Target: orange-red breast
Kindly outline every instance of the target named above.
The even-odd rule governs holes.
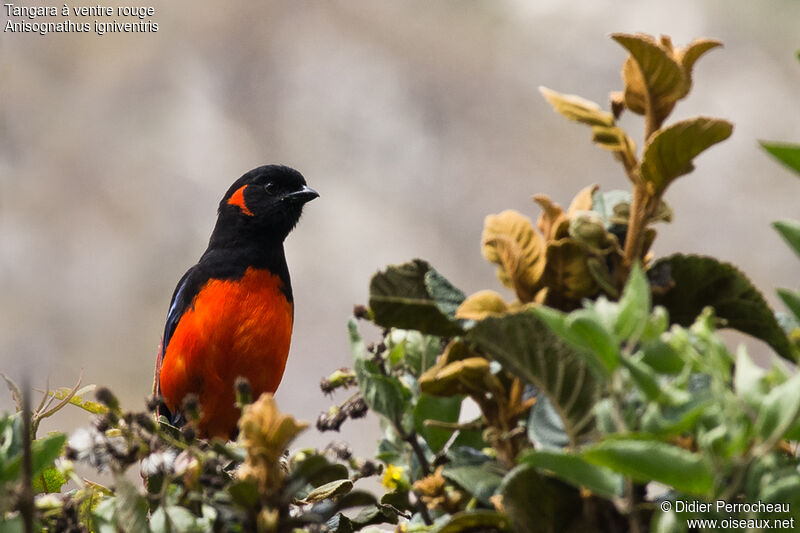
[[[220,202],[217,221],[207,249],[198,262],[183,275],[173,294],[156,365],[156,390],[164,399],[160,414],[166,414],[172,422],[179,425],[184,422],[180,407],[187,394],[194,393],[199,400],[201,412],[198,428],[199,436],[232,438],[240,412],[235,405],[234,383],[240,375],[249,379],[254,399],[264,392],[275,392],[282,378],[289,350],[293,321],[293,296],[283,245],[284,240],[299,220],[305,203],[317,197],[318,193],[307,186],[304,177],[295,170],[284,166],[268,165],[250,171],[234,182]]]

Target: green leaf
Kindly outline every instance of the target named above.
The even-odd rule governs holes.
[[[351,519],[352,525],[355,530],[359,530],[365,526],[369,525],[389,523],[390,524],[397,524],[398,520],[397,515],[393,512],[387,506],[371,505],[363,508],[355,517]]]
[[[464,511],[454,514],[446,524],[436,531],[439,533],[462,533],[482,531],[511,531],[509,521],[502,513],[486,510],[477,510],[473,511]]]
[[[791,291],[784,289],[776,289],[779,296],[784,303],[791,311],[798,320],[800,320],[800,292]]]
[[[800,144],[776,142],[760,141],[761,146],[768,152],[782,163],[800,175]]]
[[[520,455],[516,462],[523,464],[527,464],[550,472],[574,485],[587,488],[594,493],[607,498],[614,498],[622,495],[624,478],[617,473],[607,468],[596,466],[585,461],[582,456],[552,451],[538,450],[529,450]]]
[[[68,481],[64,475],[55,467],[48,467],[43,470],[41,474],[33,478],[33,488],[36,493],[59,493],[63,485]]]
[[[687,362],[670,344],[660,339],[646,343],[643,347],[643,356],[641,361],[658,373],[670,375],[679,374],[686,367]]]
[[[547,396],[540,395],[530,411],[528,422],[528,435],[530,440],[538,447],[559,449],[567,446],[570,442],[569,438],[564,428],[564,424]]]
[[[384,416],[397,426],[402,425],[403,415],[411,397],[411,393],[395,378],[384,375],[378,371],[374,362],[358,358],[354,363],[354,368],[362,395],[368,407],[375,412]]]
[[[439,310],[451,320],[455,320],[455,313],[458,308],[465,299],[465,294],[437,271],[432,268],[425,273],[424,280],[426,290],[435,303]]]
[[[773,388],[764,398],[756,420],[756,431],[766,447],[772,447],[783,435],[797,418],[800,411],[800,374],[795,374],[791,379]]]
[[[630,191],[622,190],[599,191],[599,190],[594,192],[592,199],[592,211],[597,212],[604,221],[606,228],[609,228],[613,223],[618,222],[617,217],[618,206],[626,205],[628,208],[632,202],[632,195]],[[627,217],[624,222],[627,223]]]
[[[326,527],[333,533],[352,533],[354,530],[353,525],[349,518],[341,513],[338,513],[333,517],[326,522]]]
[[[685,533],[687,530],[687,522],[685,518],[681,517],[674,511],[671,510],[667,512],[658,511],[653,518],[650,529],[651,533]]]
[[[35,477],[42,473],[46,468],[52,467],[55,460],[60,455],[66,440],[66,435],[59,433],[55,433],[36,440],[31,443],[32,460],[32,475]],[[3,470],[0,476],[0,482],[5,482],[12,481],[18,478],[21,466],[22,456],[21,450],[16,454],[3,466]]]
[[[529,310],[500,317],[489,317],[476,324],[467,334],[467,339],[476,344],[504,366],[509,371],[532,384],[548,397],[564,423],[565,430],[572,444],[576,444],[593,429],[593,408],[598,394],[598,382],[582,359],[570,346],[556,336],[545,323],[541,321],[533,311]]]
[[[736,395],[744,400],[751,406],[757,408],[761,403],[764,396],[767,392],[767,388],[764,379],[766,373],[764,369],[754,363],[743,346],[739,348],[736,361],[733,382]]]
[[[492,462],[487,462],[479,465],[455,466],[446,466],[443,470],[442,474],[445,478],[458,485],[465,491],[473,496],[485,505],[491,505],[490,497],[494,495],[503,479],[504,469],[499,465]]]
[[[662,391],[658,381],[654,372],[648,365],[629,357],[624,357],[622,361],[623,366],[627,369],[631,377],[645,397],[652,401],[656,401],[660,399],[662,395]]]
[[[596,326],[602,329],[602,325],[597,326],[602,317],[590,310],[581,309],[573,313],[567,313],[545,306],[535,307],[532,312],[559,338],[575,349],[575,353],[598,375],[608,375],[610,365],[616,366],[618,362],[618,355],[610,355],[607,361],[592,348],[596,343],[601,347],[608,347],[613,340],[610,341],[608,332],[602,331],[602,339],[593,339],[591,336]],[[596,325],[580,324],[576,327],[571,327],[579,318],[584,321],[594,321]]]
[[[566,323],[570,336],[568,340],[576,343],[579,347],[584,348],[595,354],[608,371],[613,372],[619,364],[620,360],[619,346],[617,342],[592,311],[584,309],[572,312],[567,316]]]
[[[381,372],[376,363],[368,359],[364,344],[359,334],[355,320],[351,319],[348,323],[352,350],[354,358],[354,369],[361,393],[368,407],[377,413],[386,417],[393,423],[398,426],[402,424],[403,414],[408,404],[411,394],[396,378],[388,376]]]
[[[713,484],[713,477],[711,469],[701,456],[673,445],[658,441],[629,438],[615,438],[600,442],[588,448],[583,455],[587,461],[596,465],[609,468],[642,483],[654,481],[673,487],[677,490],[697,495],[706,495],[711,491]]]
[[[800,255],[800,222],[792,220],[775,221],[772,225],[790,246],[799,257]]]
[[[405,264],[390,267],[384,272],[380,272],[374,275],[370,284],[369,306],[373,314],[375,323],[384,327],[394,327],[402,329],[414,329],[426,334],[442,336],[452,336],[461,333],[461,328],[447,315],[457,300],[459,304],[465,297],[461,293],[459,301],[454,289],[448,282],[446,287],[442,277],[436,273],[427,262],[418,259]],[[429,291],[429,286],[441,300],[437,301]]]
[[[651,268],[651,272],[668,271],[675,285],[664,294],[654,297],[654,303],[665,307],[674,322],[685,327],[689,327],[706,306],[713,307],[717,316],[725,321],[725,325],[758,338],[770,345],[778,354],[787,359],[794,360],[791,346],[784,332],[778,323],[773,312],[761,294],[744,274],[733,266],[709,257],[676,254],[660,260]]]
[[[675,123],[656,132],[648,141],[645,147],[640,166],[640,174],[653,196],[660,196],[674,179],[694,170],[693,159],[702,152],[713,145],[726,139],[732,134],[733,125],[724,120],[702,117],[698,117]]]
[[[646,325],[650,314],[651,298],[650,286],[640,264],[637,262],[631,272],[619,302],[619,311],[614,326],[614,331],[617,337],[622,340],[630,340],[635,343]]]
[[[0,533],[25,533],[25,527],[23,519],[21,515],[18,515],[11,518],[6,519],[0,516]]]
[[[512,523],[514,531],[530,533],[543,533],[557,531],[569,531],[568,525],[577,516],[570,511],[581,507],[578,492],[565,485],[550,482],[538,473],[535,467],[523,463],[511,470],[505,477],[499,491],[503,498],[503,507]]]
[[[435,336],[424,335],[414,330],[408,330],[392,329],[386,339],[387,347],[390,351],[389,360],[394,367],[402,361],[406,363],[414,375],[418,376],[433,365],[441,350],[441,339]]]
[[[228,492],[235,503],[240,506],[247,509],[253,508],[257,505],[259,496],[258,493],[258,487],[252,480],[246,479],[241,479],[233,482],[228,488]]]
[[[116,492],[115,506],[117,522],[123,528],[126,533],[149,533],[147,517],[147,503],[145,499],[130,482],[122,475],[115,476]]]
[[[434,453],[439,452],[451,436],[454,431],[441,428],[433,427],[425,424],[425,420],[433,420],[443,422],[454,423],[458,421],[461,408],[462,398],[457,396],[447,398],[428,395],[423,393],[420,396],[414,409],[414,422],[417,433],[422,436]]]
[[[202,533],[206,531],[211,531],[204,522],[205,520],[198,518],[186,508],[176,505],[160,506],[152,515],[150,519],[150,530],[154,533]],[[127,532],[127,528],[123,529]]]

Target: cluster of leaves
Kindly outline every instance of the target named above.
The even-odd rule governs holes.
[[[239,383],[239,400],[243,411],[239,422],[240,434],[236,442],[196,440],[194,426],[200,415],[196,404],[190,398],[185,407],[193,421],[181,430],[153,417],[158,398],[148,402],[149,412],[123,412],[113,394],[105,388],[97,391],[98,403],[82,399],[77,387],[45,395],[65,398],[61,406],[71,403],[96,414],[92,427],[76,431],[68,440],[62,432],[36,439],[28,422],[44,411],[40,408],[31,416],[21,401],[18,412],[0,421],[0,532],[46,531],[55,532],[139,533],[186,532],[256,532],[327,531],[326,521],[338,521],[341,510],[355,507],[390,514],[395,510],[379,504],[374,496],[362,490],[353,490],[354,481],[380,472],[373,462],[356,459],[343,444],[320,451],[303,448],[289,457],[284,450],[307,425],[280,413],[271,395],[264,395],[252,404],[248,402],[247,382]],[[75,472],[79,462],[112,479],[109,487],[83,478]],[[372,520],[375,513],[365,512],[351,521],[360,527]],[[10,380],[6,380],[16,397],[23,398],[21,390]],[[137,476],[135,465],[139,465],[140,484],[133,481]],[[29,476],[20,475],[27,461]],[[26,457],[25,435],[34,437],[28,440]]]
[[[486,218],[482,241],[483,257],[497,265],[497,277],[517,298],[509,303],[500,293],[485,289],[467,297],[425,261],[417,260],[379,272],[371,279],[369,307],[357,309],[356,316],[383,328],[378,344],[365,345],[353,320],[349,325],[355,370],[340,370],[325,383],[359,387],[345,404],[360,400],[381,417],[385,432],[376,457],[385,463],[383,501],[412,514],[403,531],[685,531],[689,518],[792,519],[800,516],[800,479],[797,443],[800,439],[800,379],[792,364],[800,353],[800,292],[778,291],[793,314],[775,314],[748,278],[733,266],[709,257],[679,254],[655,260],[648,251],[655,237],[653,223],[670,221],[673,213],[662,198],[671,182],[692,170],[695,156],[730,135],[733,127],[724,120],[701,117],[664,125],[675,104],[690,92],[692,68],[699,57],[721,43],[699,39],[685,48],[675,48],[667,38],[619,34],[612,37],[630,53],[623,66],[624,91],[611,94],[611,112],[585,99],[542,88],[543,95],[562,116],[593,127],[593,142],[615,154],[634,190],[602,192],[594,185],[581,190],[566,211],[542,194],[533,198],[542,210],[536,225],[515,210]],[[765,341],[778,355],[769,369],[754,364],[744,347],[731,354],[717,332],[720,327],[733,328]],[[756,510],[689,510],[662,502],[713,501],[785,504]],[[616,121],[625,109],[645,117],[644,149],[638,155],[633,141]],[[784,144],[765,146],[789,166],[798,166],[798,147]],[[800,224],[786,221],[775,226],[795,250],[800,250]],[[462,413],[463,405],[477,405],[477,418]]]

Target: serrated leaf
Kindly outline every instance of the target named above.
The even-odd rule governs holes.
[[[480,322],[465,336],[503,365],[505,369],[535,386],[542,393],[548,397],[564,423],[565,430],[573,446],[581,441],[593,428],[593,409],[598,393],[597,381],[580,356],[564,341],[559,338],[530,310],[498,317],[490,317]]]
[[[691,494],[706,495],[711,491],[713,484],[713,475],[710,467],[701,456],[679,447],[659,441],[628,438],[607,439],[590,447],[582,455],[590,463],[611,469],[642,483],[655,481]]]
[[[733,266],[710,257],[677,254],[658,260],[650,271],[668,271],[675,285],[663,294],[654,296],[654,304],[663,306],[667,309],[673,322],[685,327],[689,327],[706,306],[713,307],[717,317],[726,320],[725,325],[758,338],[770,345],[778,354],[787,359],[794,360],[791,346],[767,302],[746,276]]]
[[[630,54],[623,67],[624,97],[626,107],[639,114],[646,114],[646,104],[649,100],[661,120],[668,115],[677,100],[686,94],[688,82],[681,66],[664,47],[659,45],[651,36],[643,34],[612,34],[612,38],[624,47]]]
[[[574,485],[587,488],[594,493],[609,499],[621,496],[623,489],[623,477],[610,469],[596,466],[585,461],[581,456],[554,451],[540,450],[530,450],[522,453],[516,461],[520,464],[527,464],[542,470],[551,472],[560,478]]]
[[[772,224],[773,228],[777,230],[781,236],[789,245],[800,258],[800,222],[793,220],[783,220],[781,221],[777,221]]]
[[[726,139],[731,135],[733,128],[732,124],[724,120],[705,117],[699,117],[681,121],[659,130],[650,138],[645,146],[640,167],[640,175],[653,196],[660,196],[674,179],[694,170],[693,159],[702,152],[713,145]]]
[[[497,276],[503,284],[514,290],[521,302],[532,301],[539,287],[545,264],[544,239],[534,229],[530,220],[515,210],[507,210],[495,215],[488,215],[485,220],[482,238],[482,253],[487,260],[498,265]]]
[[[542,86],[538,89],[544,97],[553,107],[558,112],[567,118],[574,121],[593,126],[614,126],[614,116],[609,112],[602,110],[600,106],[593,102],[576,95],[572,95],[562,94]]]
[[[800,144],[777,142],[760,141],[761,146],[774,157],[796,173],[800,174]]]
[[[375,323],[384,327],[394,327],[402,329],[414,329],[426,334],[442,336],[453,336],[461,332],[460,327],[448,317],[447,310],[457,301],[453,291],[444,287],[441,276],[428,274],[436,271],[426,262],[418,259],[408,263],[389,267],[386,271],[375,274],[370,283],[369,307],[372,311]],[[429,291],[429,287],[433,288],[443,300],[439,303]]]
[[[456,311],[455,317],[461,319],[480,320],[492,314],[501,314],[507,311],[507,305],[500,294],[491,290],[481,290],[471,295],[464,300]]]

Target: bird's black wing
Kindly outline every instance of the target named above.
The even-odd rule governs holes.
[[[156,365],[155,392],[160,395],[160,372],[169,342],[181,318],[187,309],[191,306],[194,299],[209,277],[206,271],[201,264],[197,264],[188,270],[179,281],[174,292],[171,300],[161,344]],[[158,408],[157,414],[166,416],[172,423],[179,426],[183,424],[182,415],[178,412],[172,414],[162,401]]]

